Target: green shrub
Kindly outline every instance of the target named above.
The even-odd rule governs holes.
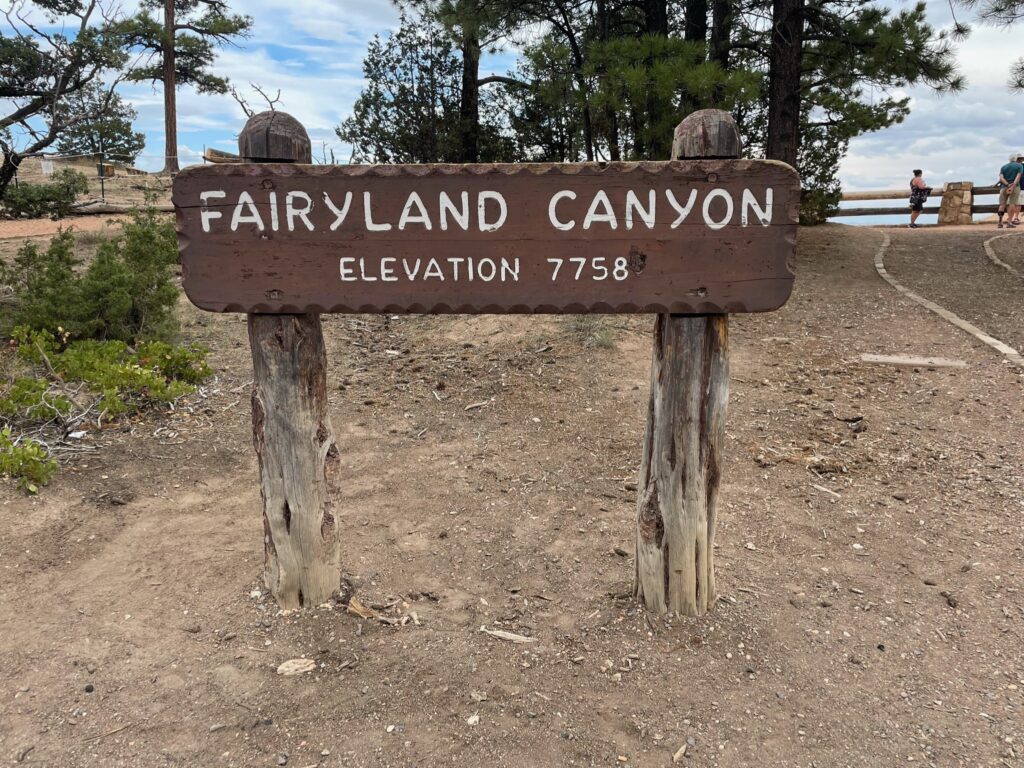
[[[14,380],[7,392],[0,396],[0,417],[11,419],[17,418],[32,421],[47,421],[53,418],[66,416],[72,410],[72,403],[60,393],[51,393],[49,382],[40,378],[22,377]]]
[[[14,333],[19,355],[26,362],[46,365],[65,381],[83,381],[93,391],[101,395],[100,411],[108,418],[136,412],[149,403],[169,403],[194,390],[194,386],[213,373],[205,363],[206,349],[196,345],[174,346],[161,342],[146,342],[133,349],[122,341],[86,339],[68,342],[66,337],[59,339],[49,332],[18,328]]]
[[[58,233],[44,251],[31,240],[21,247],[9,267],[0,266],[0,285],[9,286],[13,296],[13,312],[5,312],[10,318],[8,327],[0,327],[0,333],[8,333],[17,326],[54,331],[59,328],[73,338],[114,339],[129,343],[145,340],[167,340],[174,337],[178,329],[173,310],[179,296],[172,269],[177,260],[177,239],[171,222],[160,219],[152,209],[134,211],[117,234],[100,242],[95,258],[83,272],[75,269],[81,264],[74,254],[75,241],[71,229]]]
[[[77,311],[78,279],[74,269],[79,263],[74,254],[74,237],[71,230],[60,230],[44,252],[35,241],[26,241],[18,251],[9,267],[0,263],[0,285],[8,286],[12,292],[14,310],[4,315],[10,326],[0,328],[0,333],[9,334],[13,326],[21,325],[33,328],[56,328],[70,325],[71,315]]]
[[[44,447],[37,442],[29,439],[15,440],[10,427],[4,427],[0,432],[0,475],[10,476],[18,480],[21,487],[30,493],[36,493],[39,485],[46,485],[57,470],[57,462],[49,457]]]
[[[56,219],[67,216],[78,195],[88,193],[88,181],[83,173],[70,169],[63,169],[53,174],[49,183],[21,183],[16,186],[9,186],[3,198],[3,204],[6,215],[12,218],[40,218],[47,216]]]

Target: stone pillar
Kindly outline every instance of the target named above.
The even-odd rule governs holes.
[[[964,181],[947,183],[943,193],[938,218],[938,225],[967,224],[972,223],[973,187],[973,182]]]

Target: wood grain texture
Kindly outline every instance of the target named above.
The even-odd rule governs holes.
[[[265,111],[250,117],[239,136],[239,156],[245,161],[257,163],[312,163],[311,143],[307,132],[298,120],[286,113],[278,111]]]
[[[252,397],[253,442],[258,459],[265,535],[265,583],[283,609],[315,606],[325,601],[340,587],[339,531],[333,514],[328,475],[336,468],[338,457],[326,399],[326,354],[318,315],[249,315],[248,323],[254,370]]]
[[[282,608],[287,609],[315,606],[327,600],[339,587],[341,575],[339,531],[332,508],[331,478],[338,465],[338,454],[326,396],[326,354],[319,314],[248,315],[248,329],[254,369],[252,396],[253,441],[259,464],[261,498],[263,503],[265,564],[264,582]],[[252,116],[239,136],[240,153],[252,159],[310,161],[310,143],[301,125],[287,114],[278,112]]]
[[[773,161],[698,160],[652,163],[375,166],[218,165],[185,170],[174,183],[184,288],[192,303],[209,311],[286,312],[470,313],[647,312],[698,313],[768,311],[783,305],[791,291],[799,190],[794,170]],[[501,193],[507,207],[506,220],[496,231],[480,231],[478,201],[486,191]],[[466,277],[467,264],[515,264],[515,279]],[[416,194],[431,221],[399,228],[412,192]],[[584,223],[598,193],[605,194],[616,221]],[[469,212],[466,230],[446,211],[446,231],[440,227],[441,195]],[[743,202],[745,189],[763,206],[769,187],[773,197],[770,225],[765,226],[754,207]],[[310,208],[307,218],[293,217],[288,228],[286,202],[292,194]],[[550,200],[564,190],[577,196],[558,198],[554,209],[559,222],[576,222],[572,230],[558,230],[551,222]],[[602,269],[618,263],[629,265],[624,279],[599,279]],[[654,221],[649,227],[631,199],[648,206],[654,194]],[[444,278],[425,279],[431,257],[443,267]],[[729,210],[723,190],[732,202],[732,214],[721,228],[709,227],[705,214],[714,222],[725,221]],[[693,195],[692,207],[683,220],[667,195],[684,208]],[[555,277],[551,258],[563,258],[563,270]],[[577,280],[575,258],[587,261]],[[391,226],[386,232],[367,227],[367,210],[374,227]],[[453,275],[452,262],[461,264],[462,276]]]
[[[701,616],[713,607],[717,596],[714,567],[714,542],[728,394],[728,314],[689,315],[659,314],[655,323],[649,404],[638,487],[634,594],[651,612]],[[730,114],[713,110],[693,113],[676,128],[672,153],[719,157],[739,151],[739,133]]]

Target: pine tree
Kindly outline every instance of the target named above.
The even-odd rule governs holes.
[[[122,27],[134,49],[154,53],[157,59],[153,65],[138,68],[131,73],[130,80],[158,82],[163,84],[165,115],[165,172],[178,172],[176,90],[190,84],[200,93],[227,93],[228,80],[212,73],[216,47],[232,44],[235,38],[247,36],[252,24],[250,17],[230,13],[228,4],[219,0],[142,0],[140,12]]]
[[[64,154],[76,154],[107,158],[126,165],[132,165],[145,146],[145,134],[132,130],[132,122],[138,115],[130,104],[125,103],[117,93],[109,94],[109,89],[97,83],[94,87],[79,92],[69,98],[67,108],[74,113],[89,115],[86,119],[76,122],[63,132],[57,143],[57,150]]]
[[[113,4],[96,0],[37,0],[17,7],[5,15],[6,26],[0,26],[0,100],[0,151],[4,155],[0,167],[0,200],[24,158],[41,152],[78,124],[95,119],[105,111],[114,97],[112,87],[95,92],[105,71],[121,71],[127,60],[119,22]],[[34,14],[40,14],[54,23],[61,21],[60,32],[50,32],[33,21]],[[87,91],[97,93],[95,100],[79,101],[77,97]]]

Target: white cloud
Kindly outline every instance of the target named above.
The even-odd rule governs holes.
[[[912,97],[911,113],[902,124],[852,140],[848,156],[839,165],[844,189],[904,188],[908,183],[914,168],[924,169],[926,181],[936,187],[947,181],[972,181],[978,184],[991,184],[1010,153],[1024,149],[1024,96],[1009,91],[1006,84],[1010,63],[1024,53],[1021,24],[1011,30],[976,26],[968,38],[958,45],[958,62],[969,84],[963,93],[939,95],[925,88],[912,88],[906,93]],[[949,17],[949,7],[944,1],[929,2],[929,12],[934,24],[943,24]]]

